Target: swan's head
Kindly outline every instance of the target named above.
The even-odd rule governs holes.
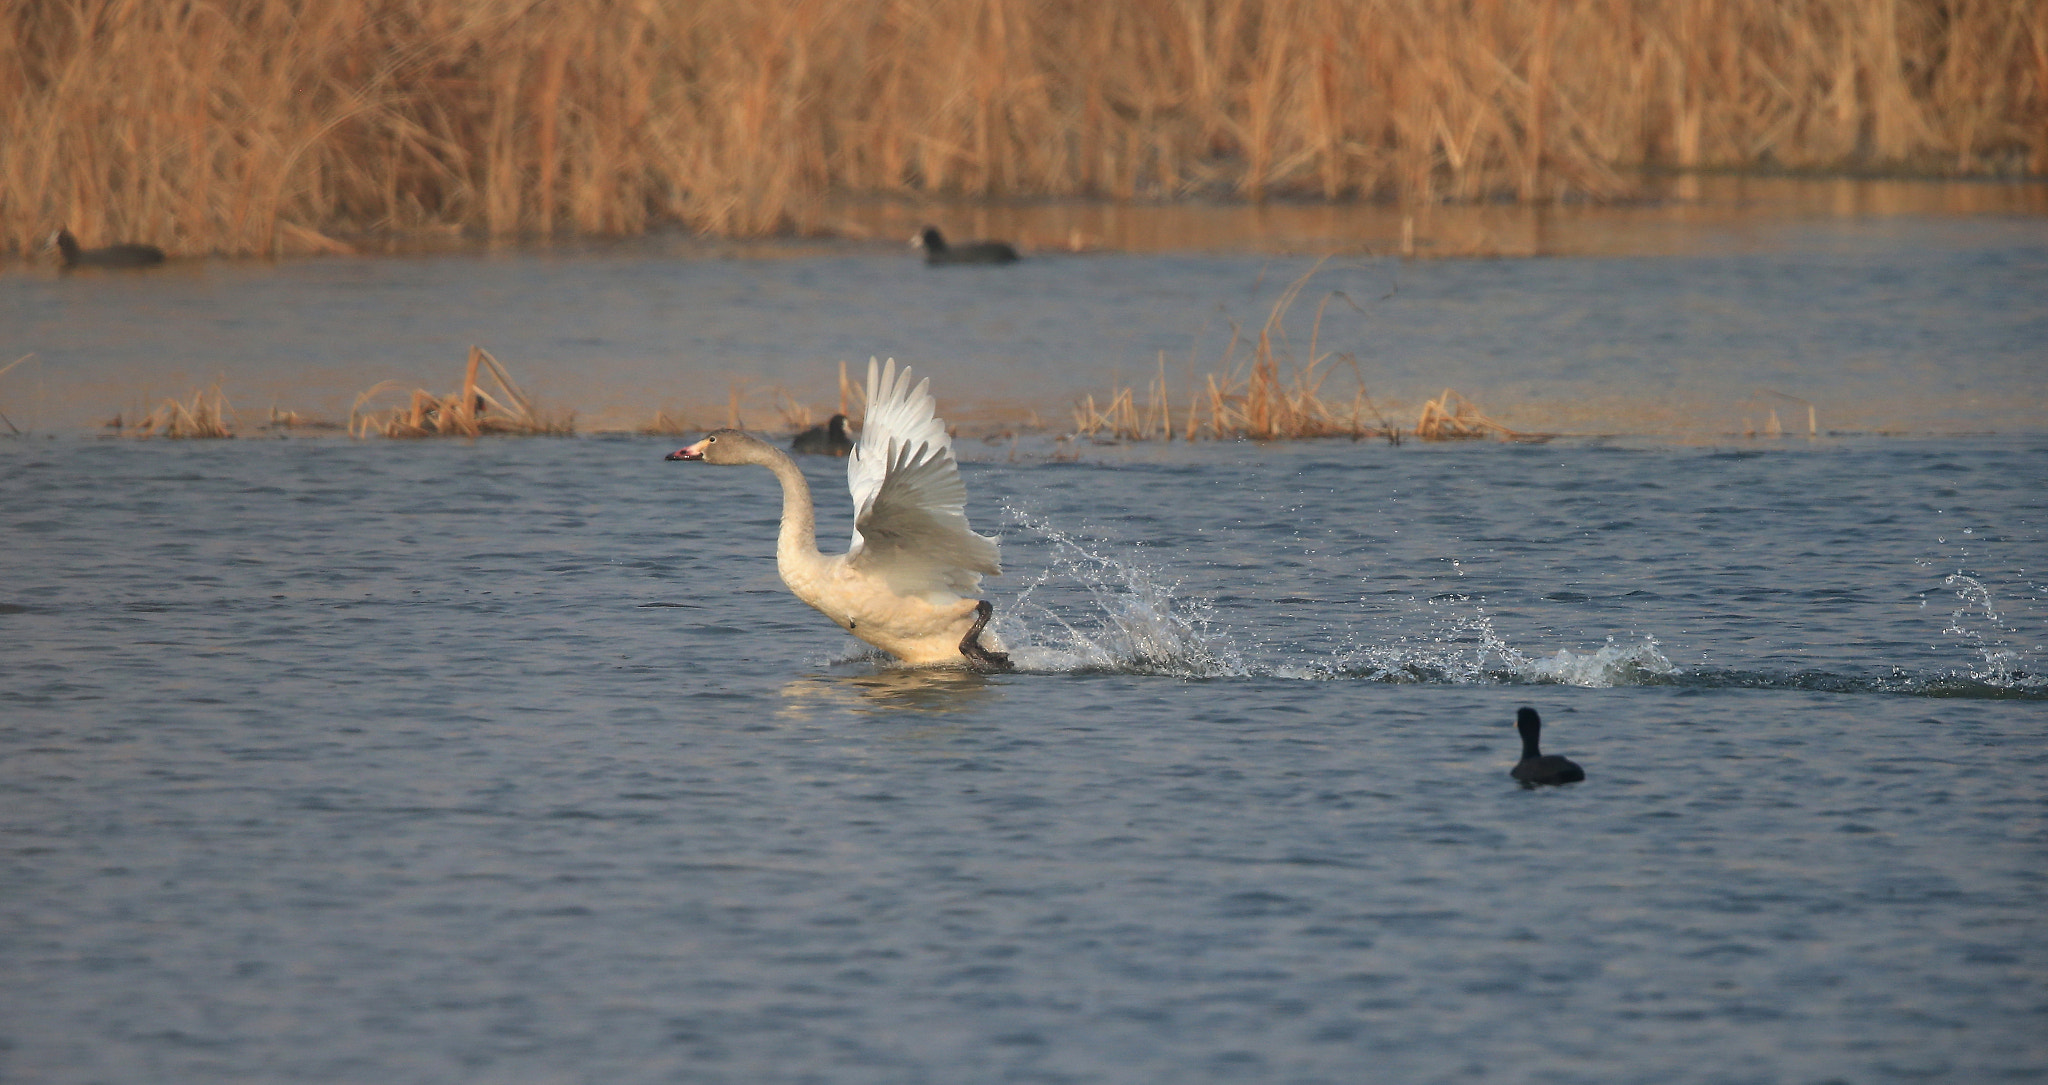
[[[700,441],[670,454],[664,458],[670,461],[700,461],[721,465],[762,463],[769,459],[774,450],[759,439],[737,429],[720,429],[712,432]]]

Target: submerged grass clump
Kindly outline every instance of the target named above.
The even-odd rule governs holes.
[[[1415,438],[1426,441],[1456,441],[1492,438],[1504,441],[1541,443],[1550,439],[1552,435],[1521,433],[1484,415],[1467,397],[1452,389],[1445,389],[1440,397],[1425,402],[1414,428]]]
[[[1375,437],[1400,445],[1404,432],[1381,412],[1368,393],[1357,358],[1319,349],[1323,319],[1331,300],[1351,300],[1336,290],[1324,296],[1315,311],[1305,359],[1295,360],[1284,329],[1284,317],[1321,266],[1320,262],[1282,291],[1248,351],[1239,355],[1245,333],[1235,324],[1219,368],[1192,382],[1181,423],[1176,427],[1163,352],[1142,408],[1132,387],[1116,387],[1101,407],[1091,393],[1074,410],[1074,436],[1094,440],[1246,439],[1264,441]],[[1425,402],[1412,433],[1418,439],[1428,441],[1469,440],[1490,437],[1503,441],[1543,443],[1556,435],[1519,432],[1486,416],[1464,395],[1447,388],[1439,398]],[[1336,359],[1350,368],[1356,386],[1348,399],[1326,395],[1324,389]]]
[[[171,396],[141,418],[128,423],[118,414],[105,425],[121,436],[142,439],[159,436],[174,439],[224,439],[235,437],[229,418],[234,414],[217,384],[209,390],[196,390],[188,403]]]
[[[563,436],[574,434],[573,417],[543,415],[494,357],[480,347],[472,346],[460,389],[442,396],[422,389],[411,390],[404,405],[377,410],[368,406],[381,397],[403,392],[403,382],[385,381],[362,393],[351,408],[348,428],[351,435],[360,439],[375,434],[391,438],[474,437],[486,435]],[[490,378],[494,391],[480,382],[486,375]]]
[[[1305,360],[1295,360],[1282,325],[1285,317],[1321,264],[1317,265],[1283,290],[1248,350],[1241,352],[1245,339],[1243,329],[1234,325],[1218,369],[1202,376],[1186,393],[1186,408],[1176,425],[1163,352],[1141,408],[1131,387],[1114,388],[1105,406],[1099,408],[1092,393],[1074,410],[1075,436],[1099,440],[1248,439],[1268,441],[1341,437],[1357,440],[1373,435],[1398,444],[1401,432],[1382,416],[1368,393],[1355,357],[1319,351],[1322,320],[1331,300],[1350,300],[1339,291],[1325,295],[1318,305]],[[1351,368],[1357,386],[1348,399],[1329,397],[1323,391],[1336,359]]]

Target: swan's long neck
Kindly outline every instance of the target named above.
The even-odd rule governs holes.
[[[783,492],[783,509],[777,547],[777,565],[786,583],[790,582],[792,572],[802,575],[823,559],[817,547],[814,504],[807,481],[793,460],[778,450],[770,448],[768,457],[762,461],[778,478]]]

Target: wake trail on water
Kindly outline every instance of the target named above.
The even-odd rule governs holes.
[[[1277,662],[1251,659],[1219,621],[1214,603],[1199,596],[1177,594],[1180,584],[1139,562],[1110,555],[1045,520],[1013,507],[1004,509],[1011,521],[1041,537],[1050,547],[1050,563],[999,613],[992,626],[1020,671],[1148,674],[1190,678],[1269,677],[1306,679],[1362,679],[1402,683],[1551,683],[1595,687],[1635,684],[1640,676],[1676,673],[1652,637],[1633,644],[1610,643],[1588,653],[1561,649],[1551,656],[1530,657],[1507,644],[1480,608],[1453,618],[1449,628],[1424,639],[1360,648],[1326,660]],[[1078,593],[1089,605],[1077,612],[1072,605]]]
[[[1947,579],[1960,601],[1945,632],[1974,649],[1980,663],[1934,675],[1913,675],[1897,667],[1878,675],[1846,675],[1814,670],[1781,672],[1675,665],[1653,635],[1633,634],[1587,650],[1523,651],[1501,634],[1485,608],[1462,594],[1436,597],[1426,632],[1392,634],[1382,643],[1356,644],[1317,658],[1263,659],[1242,648],[1210,599],[1180,590],[1182,584],[1139,560],[1143,552],[1122,557],[1024,510],[1005,507],[1006,518],[1046,544],[1048,564],[998,611],[991,627],[1020,672],[1157,675],[1193,679],[1262,677],[1307,680],[1360,680],[1396,684],[1493,685],[1561,685],[1588,688],[1643,686],[1770,689],[1982,698],[2048,699],[2048,680],[2028,667],[2025,654],[2010,643],[1987,586],[1961,573]]]

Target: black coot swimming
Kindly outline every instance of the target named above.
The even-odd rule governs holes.
[[[166,257],[162,249],[147,244],[125,243],[84,250],[67,228],[60,228],[53,240],[64,267],[133,268],[154,266],[163,263]]]
[[[852,452],[853,442],[846,432],[847,416],[835,413],[826,424],[812,427],[798,434],[792,444],[792,451],[801,454],[847,456]]]
[[[1020,257],[1014,247],[1007,243],[998,241],[976,241],[950,246],[937,228],[926,226],[912,244],[924,248],[928,265],[957,264],[1005,264],[1018,261]]]
[[[1539,747],[1541,721],[1537,712],[1528,706],[1518,710],[1516,726],[1522,740],[1522,754],[1520,760],[1511,771],[1510,776],[1527,787],[1582,782],[1586,777],[1582,767],[1562,755],[1541,755]]]

